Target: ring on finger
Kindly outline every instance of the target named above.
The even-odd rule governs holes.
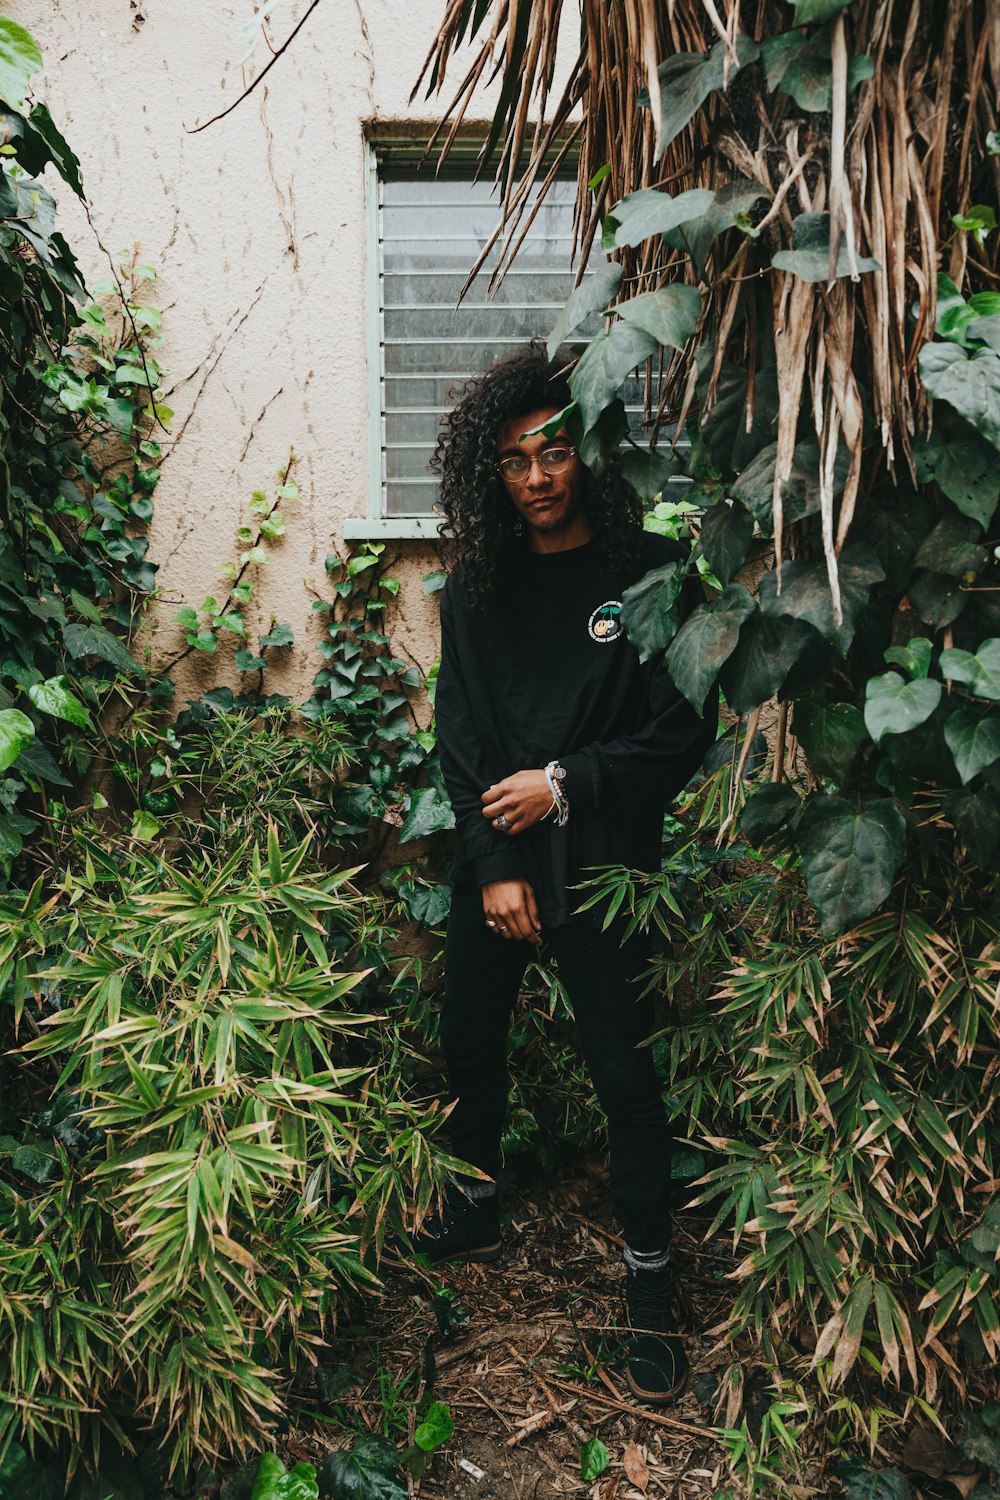
[[[488,928],[496,930],[497,924],[494,920],[490,919],[486,919],[486,924]]]
[[[510,827],[510,823],[505,814],[500,814],[494,821],[494,826],[498,831],[507,832]]]

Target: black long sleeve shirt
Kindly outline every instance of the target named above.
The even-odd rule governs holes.
[[[471,607],[462,588],[460,571],[450,576],[442,595],[442,654],[435,702],[441,762],[461,837],[460,860],[471,865],[480,884],[507,878],[527,878],[535,890],[544,926],[564,923],[582,898],[572,889],[594,865],[617,864],[644,870],[659,869],[664,809],[696,771],[715,736],[716,708],[713,700],[700,718],[672,682],[660,659],[642,663],[620,625],[621,592],[654,568],[686,555],[678,544],[644,532],[640,559],[626,574],[609,566],[594,541],[567,551],[539,554],[526,547],[505,591],[487,607]],[[482,814],[481,794],[488,786],[520,770],[541,768],[555,758],[564,766],[571,817],[563,829],[547,819],[516,836],[500,834]],[[684,598],[688,610],[698,601],[697,584]]]

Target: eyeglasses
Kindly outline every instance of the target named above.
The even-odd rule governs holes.
[[[505,480],[516,483],[524,482],[529,475],[536,458],[545,473],[551,475],[561,473],[570,465],[577,451],[575,447],[567,445],[547,448],[533,458],[525,454],[511,455],[499,461],[497,468]]]

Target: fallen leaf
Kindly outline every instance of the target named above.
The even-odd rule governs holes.
[[[649,1484],[649,1469],[638,1445],[631,1441],[625,1447],[623,1461],[625,1472],[630,1482],[636,1486],[644,1494]]]

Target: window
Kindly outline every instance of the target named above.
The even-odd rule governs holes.
[[[452,407],[454,387],[532,336],[547,336],[574,286],[570,258],[575,180],[553,183],[513,263],[492,299],[486,295],[489,273],[500,251],[495,249],[461,304],[454,305],[470,270],[498,223],[498,202],[491,179],[474,182],[474,147],[462,155],[456,151],[437,176],[433,164],[419,166],[421,145],[368,142],[368,152],[370,485],[368,517],[345,522],[345,535],[435,536],[438,522],[432,515],[437,483],[427,468],[437,439],[440,415]]]

